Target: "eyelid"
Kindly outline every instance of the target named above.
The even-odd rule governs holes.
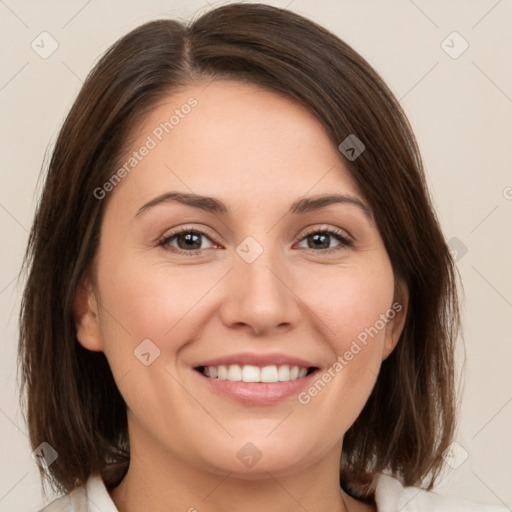
[[[354,245],[354,239],[347,231],[330,225],[316,225],[311,228],[301,232],[294,245],[301,242],[303,240],[308,236],[317,233],[327,233],[328,235],[337,239],[340,245],[334,247],[322,250],[318,250],[310,249],[313,253],[317,252],[321,254],[331,254],[341,250],[349,248]]]
[[[327,232],[334,233],[352,242],[354,241],[354,237],[346,230],[327,224],[320,225],[316,224],[311,227],[305,228],[300,234],[297,240],[298,241],[302,240],[304,237],[314,233],[321,232]]]

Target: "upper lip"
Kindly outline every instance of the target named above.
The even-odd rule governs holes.
[[[195,367],[214,366],[237,364],[242,365],[251,365],[261,367],[275,365],[277,366],[282,365],[297,366],[306,368],[317,367],[314,363],[298,357],[281,353],[271,353],[261,354],[244,352],[242,353],[232,354],[198,362],[192,365]]]

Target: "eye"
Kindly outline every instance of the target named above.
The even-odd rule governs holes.
[[[169,234],[158,243],[158,245],[174,252],[179,252],[191,254],[197,254],[206,248],[210,248],[214,246],[209,237],[204,233],[200,231],[185,227],[175,232]],[[207,247],[202,246],[202,237],[209,240],[211,245]]]
[[[188,227],[184,227],[165,236],[157,245],[176,253],[180,253],[190,255],[197,255],[206,249],[216,247],[216,245],[204,232]],[[308,246],[302,248],[315,249],[319,249],[323,252],[332,252],[343,249],[352,245],[352,241],[345,233],[340,230],[330,228],[311,231],[303,236],[300,243],[305,240]],[[205,247],[202,243],[203,238],[209,241],[209,245]],[[332,246],[332,241],[337,244]]]
[[[311,231],[304,236],[300,241],[304,240],[308,243],[306,248],[313,249],[320,249],[326,251],[324,252],[336,251],[352,245],[352,240],[340,230],[334,229],[324,229],[320,230]],[[332,241],[338,242],[336,246],[331,246]]]

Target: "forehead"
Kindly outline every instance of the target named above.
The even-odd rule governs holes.
[[[291,201],[302,195],[339,191],[362,197],[336,146],[321,123],[309,110],[292,99],[254,85],[226,80],[195,84],[175,92],[162,100],[134,130],[131,146],[122,160],[130,171],[123,180],[122,186],[127,194],[146,200],[169,189],[223,197],[230,203],[234,195],[241,201]]]

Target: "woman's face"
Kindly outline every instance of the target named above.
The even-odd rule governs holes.
[[[344,434],[358,416],[374,386],[382,360],[392,351],[402,329],[406,304],[395,294],[393,270],[369,207],[320,123],[305,109],[290,100],[251,85],[227,81],[192,86],[167,98],[137,128],[135,141],[123,161],[128,163],[111,191],[108,183],[97,196],[108,195],[93,278],[88,284],[90,293],[78,292],[76,305],[78,336],[85,348],[104,351],[128,410],[132,459],[181,461],[204,470],[236,473],[248,478],[268,471],[285,474],[329,459],[337,468]],[[325,196],[338,196],[338,200],[317,200]],[[210,376],[202,374],[206,365]]]

